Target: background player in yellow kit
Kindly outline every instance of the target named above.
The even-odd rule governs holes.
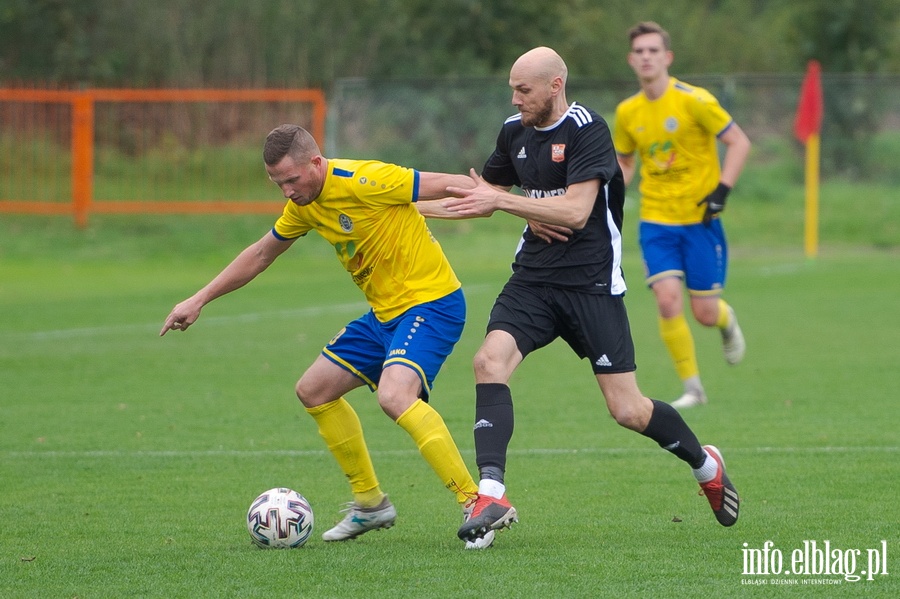
[[[688,291],[692,313],[699,324],[720,329],[726,362],[736,364],[744,358],[745,342],[733,308],[721,298],[726,279],[728,259],[726,238],[719,216],[750,152],[750,140],[709,91],[679,81],[667,72],[673,61],[669,34],[655,22],[640,22],[628,32],[632,47],[627,60],[640,81],[641,91],[617,105],[613,139],[626,185],[634,178],[637,153],[640,157],[640,241],[646,272],[646,281],[656,296],[661,336],[673,360],[684,387],[683,395],[671,404],[680,409],[707,403],[707,397],[701,382],[692,334],[684,314],[683,287]],[[721,168],[717,148],[717,140],[727,146]]]
[[[356,412],[342,396],[363,384],[376,392],[381,409],[412,437],[422,455],[465,510],[473,505],[478,490],[441,416],[427,403],[434,378],[463,331],[466,309],[461,285],[437,241],[432,236],[414,203],[418,200],[444,198],[447,186],[472,186],[467,176],[425,172],[375,161],[325,159],[309,132],[296,125],[282,125],[268,134],[263,153],[267,174],[289,200],[272,230],[245,250],[205,287],[173,308],[161,331],[185,330],[197,320],[203,305],[250,282],[302,236],[314,229],[333,246],[341,263],[365,295],[372,309],[340,330],[297,382],[296,392],[350,483],[353,499],[343,520],[322,535],[327,542],[351,539],[370,530],[392,527],[397,512],[379,485]],[[466,546],[480,548],[491,544],[492,536]]]

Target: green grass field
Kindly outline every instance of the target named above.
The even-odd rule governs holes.
[[[609,418],[589,367],[559,342],[529,358],[511,382],[518,412],[506,483],[522,520],[485,552],[466,552],[455,536],[461,514],[404,432],[381,413],[373,395],[361,389],[348,396],[362,419],[381,483],[399,509],[398,525],[345,544],[325,544],[319,537],[350,498],[347,484],[293,393],[294,381],[341,325],[365,311],[363,298],[341,270],[326,243],[311,235],[250,286],[210,304],[190,332],[157,337],[170,307],[210,279],[237,252],[269,229],[272,218],[93,217],[90,229],[75,231],[69,220],[0,215],[0,596],[5,598],[242,597],[545,597],[900,596],[900,408],[897,404],[900,270],[895,221],[879,229],[889,242],[860,243],[852,234],[826,239],[818,260],[806,260],[799,237],[786,238],[774,208],[734,204],[728,300],[737,308],[750,349],[738,367],[725,365],[716,332],[693,327],[710,405],[684,413],[702,442],[719,445],[743,500],[741,520],[729,530],[718,526],[687,467],[645,438],[620,428]],[[486,221],[432,226],[467,288],[470,324],[434,386],[433,405],[441,412],[474,472],[472,355],[478,347],[491,303],[506,278],[520,223],[498,216]],[[259,491],[287,485],[305,494],[315,509],[316,530],[305,548],[268,552],[252,546],[243,523],[247,507]],[[643,285],[631,218],[627,232],[628,303],[636,345],[640,386],[649,396],[671,401],[681,389],[657,332],[653,299]],[[843,565],[860,550],[854,573],[867,569],[867,550],[886,550],[887,574],[852,582],[839,575],[745,575],[746,549],[762,549],[768,540],[783,554],[785,568],[807,541],[841,550]],[[883,214],[897,214],[882,197]]]

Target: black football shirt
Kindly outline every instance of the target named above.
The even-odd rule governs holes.
[[[621,235],[625,192],[624,180],[618,164],[608,125],[603,118],[589,108],[573,103],[559,121],[546,128],[524,127],[518,114],[506,120],[497,139],[496,148],[483,167],[482,176],[488,183],[506,187],[518,186],[528,197],[552,197],[564,194],[569,185],[593,179],[600,179],[600,189],[585,228],[575,231],[566,242],[553,241],[550,245],[538,238],[526,227],[516,252],[511,280],[522,283],[571,288],[593,293],[621,295],[626,289],[621,267],[622,245]]]

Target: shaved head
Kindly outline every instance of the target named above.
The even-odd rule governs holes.
[[[553,49],[546,47],[537,47],[520,56],[513,65],[510,71],[509,84],[513,91],[513,104],[519,109],[523,126],[547,127],[564,115],[568,108],[565,95],[567,68],[565,62]]]
[[[512,79],[522,78],[548,82],[559,76],[564,86],[567,78],[567,67],[562,58],[552,49],[548,47],[537,47],[527,52],[518,58],[512,67],[510,74]]]

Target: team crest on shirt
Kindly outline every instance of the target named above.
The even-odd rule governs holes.
[[[674,144],[669,140],[662,142],[655,142],[651,144],[648,149],[649,157],[659,170],[668,170],[675,161],[677,155]]]
[[[353,230],[353,223],[349,216],[342,213],[339,216],[339,222],[340,226],[343,231],[348,233]]]
[[[565,144],[552,144],[551,149],[551,157],[553,162],[563,162],[565,159]]]
[[[678,120],[674,117],[667,117],[664,122],[664,127],[666,131],[671,133],[676,131],[678,128]]]

